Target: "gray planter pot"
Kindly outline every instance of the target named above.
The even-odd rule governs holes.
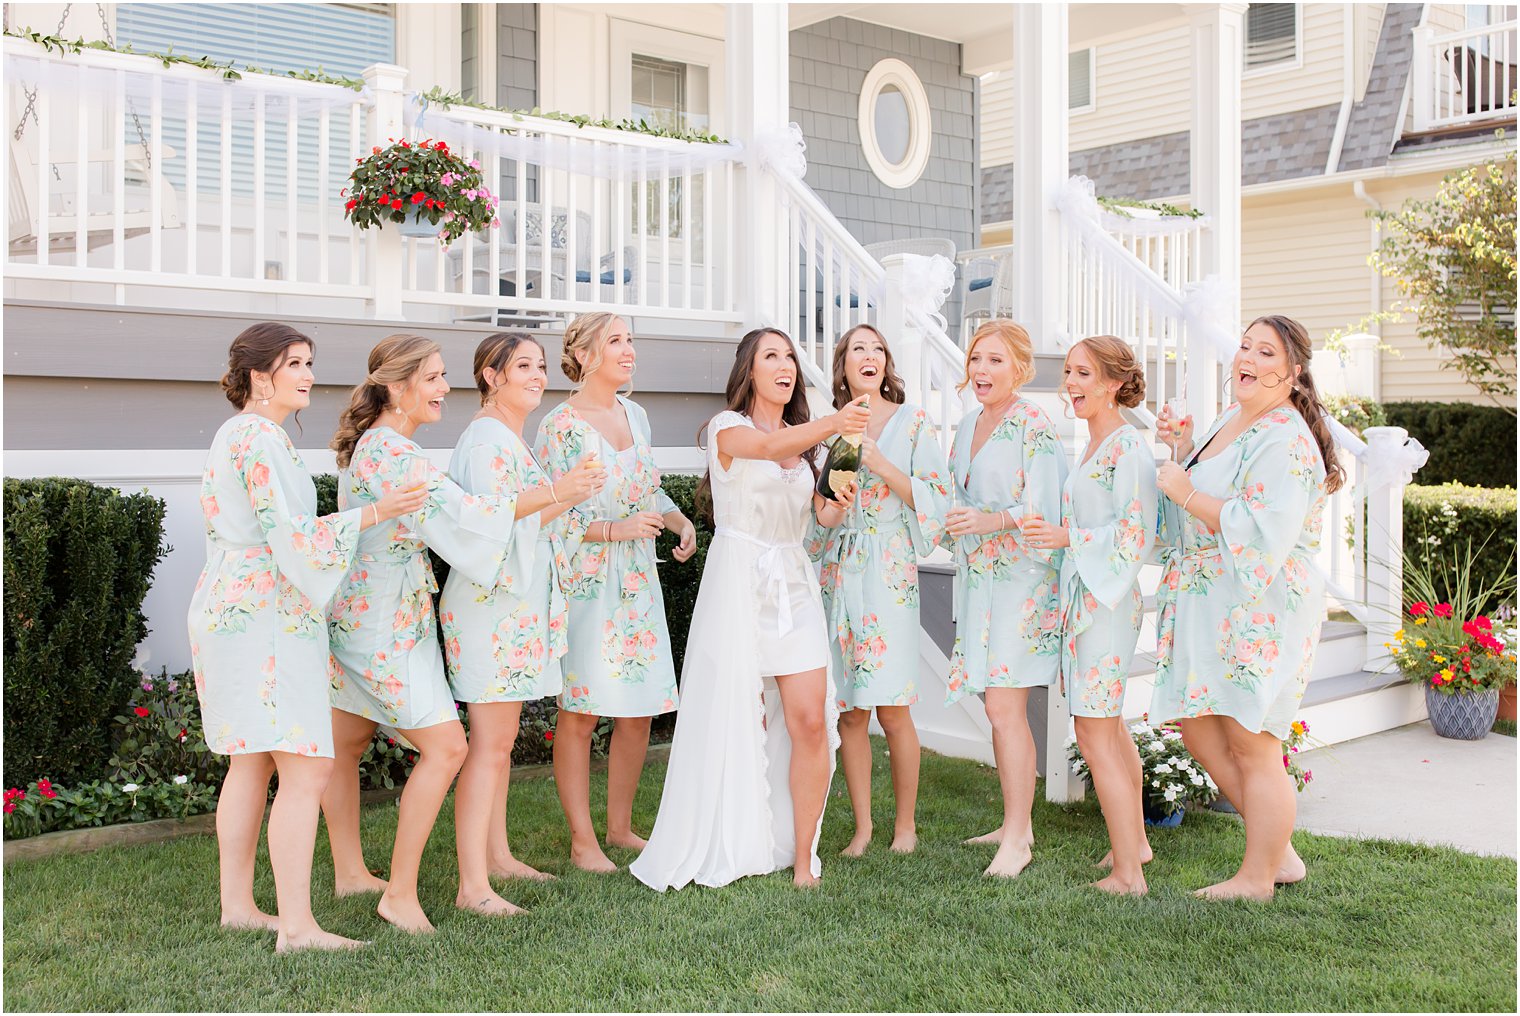
[[[1447,694],[1426,686],[1425,699],[1432,728],[1440,736],[1453,739],[1476,740],[1487,736],[1497,716],[1499,693],[1497,689],[1476,691],[1462,690]]]

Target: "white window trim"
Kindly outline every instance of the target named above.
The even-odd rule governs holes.
[[[1304,20],[1304,4],[1295,2],[1295,26],[1294,59],[1275,63],[1255,68],[1244,67],[1246,39],[1246,29],[1242,21],[1242,80],[1262,77],[1277,73],[1302,69],[1304,58],[1303,36]]]
[[[1089,114],[1097,111],[1096,94],[1096,69],[1097,47],[1093,46],[1082,47],[1088,51],[1088,102],[1085,106],[1068,107],[1068,114],[1072,116]],[[1075,50],[1071,52],[1079,52],[1082,50]]]
[[[931,112],[926,91],[921,81],[909,65],[897,58],[888,58],[880,61],[869,70],[862,86],[858,107],[858,122],[864,155],[872,171],[883,183],[894,189],[907,189],[919,180],[928,163],[933,133]],[[897,88],[904,97],[909,115],[910,137],[907,153],[899,164],[891,164],[882,152],[875,134],[875,106],[877,97],[889,86]]]
[[[631,115],[631,57],[637,52],[662,59],[703,66],[708,69],[708,132],[724,136],[727,111],[725,45],[723,40],[624,20],[612,16],[610,22],[610,97],[611,115],[615,119]]]

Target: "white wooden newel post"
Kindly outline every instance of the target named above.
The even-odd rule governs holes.
[[[790,122],[788,13],[786,3],[728,3],[726,29],[727,86],[734,137],[755,149],[757,140],[776,136]],[[788,229],[780,194],[769,177],[752,162],[746,166],[736,206],[739,210],[737,251],[738,264],[731,268],[740,290],[739,307],[747,323],[780,327],[790,334],[796,331],[800,323],[785,320],[790,303],[785,288],[789,274],[786,269]]]
[[[1366,592],[1369,617],[1366,624],[1366,670],[1380,672],[1391,667],[1391,658],[1385,645],[1400,625],[1403,609],[1402,600],[1403,500],[1407,472],[1398,472],[1391,481],[1367,490],[1365,542],[1367,548]],[[1408,433],[1404,428],[1385,426],[1366,428],[1361,435],[1367,444],[1365,462],[1387,469],[1387,464],[1403,459]]]
[[[383,225],[370,231],[370,284],[372,295],[372,314],[375,319],[403,320],[402,292],[404,283],[403,239],[396,229]],[[401,139],[405,130],[404,97],[407,69],[398,65],[377,64],[364,68],[362,75],[373,102],[368,111],[368,139],[371,147],[388,145],[391,138]]]

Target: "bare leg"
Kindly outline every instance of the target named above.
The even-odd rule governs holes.
[[[1296,807],[1294,785],[1281,764],[1281,741],[1269,732],[1248,732],[1230,717],[1214,717],[1217,728],[1224,734],[1225,754],[1235,764],[1241,798],[1237,808],[1245,821],[1247,838],[1245,854],[1238,872],[1229,879],[1198,891],[1197,895],[1209,898],[1248,898],[1266,900],[1273,898],[1275,877],[1284,865],[1289,847]]]
[[[640,781],[650,739],[651,717],[620,717],[615,720],[609,751],[608,768],[607,845],[643,850],[648,841],[632,831],[632,804]]]
[[[1123,746],[1134,744],[1121,717],[1095,717],[1077,716],[1074,722],[1080,751],[1088,764],[1112,845],[1113,872],[1094,886],[1111,893],[1142,895],[1149,891],[1142,871],[1142,845],[1145,841],[1139,774],[1131,770],[1129,754]]]
[[[899,853],[912,853],[916,848],[916,809],[920,764],[920,744],[908,706],[879,706],[875,712],[885,734],[889,752],[896,807],[893,838],[890,849]]]
[[[253,895],[254,871],[258,841],[263,823],[269,781],[275,769],[270,752],[230,755],[229,768],[218,798],[216,824],[219,858],[221,925],[226,928],[278,930],[278,918],[259,909]]]
[[[1124,730],[1123,744],[1119,747],[1125,752],[1124,762],[1128,777],[1134,786],[1142,786],[1142,835],[1140,859],[1142,865],[1150,863],[1153,859],[1153,851],[1144,832],[1143,809],[1143,768],[1137,748],[1128,731]],[[1098,867],[1110,869],[1113,865],[1112,849],[1098,863]]]
[[[1028,689],[991,688],[986,691],[986,710],[992,725],[994,753],[1004,801],[1003,831],[997,852],[984,874],[1015,878],[1031,860],[1032,852],[1023,832],[1030,828],[1035,784],[1035,746],[1026,713]]]
[[[1200,727],[1197,720],[1186,720],[1181,723],[1185,743],[1191,752],[1203,765],[1220,790],[1221,795],[1244,817],[1245,781],[1238,763],[1229,752],[1224,727],[1206,724]],[[1293,884],[1306,878],[1306,866],[1289,841],[1281,866],[1274,877],[1277,884]],[[1194,743],[1218,766],[1217,770],[1194,750]],[[1211,722],[1221,719],[1216,717],[1200,718]]]
[[[318,926],[311,909],[311,869],[322,796],[333,768],[332,759],[299,755],[285,752],[272,752],[273,761],[279,772],[279,786],[269,816],[269,846],[279,910],[276,951],[281,953],[304,949],[354,949],[367,943],[326,932]]]
[[[334,708],[332,713],[335,756],[332,771],[320,805],[327,824],[334,867],[335,895],[339,897],[370,892],[384,892],[387,882],[372,874],[364,860],[360,835],[359,796],[359,761],[374,735],[377,723]]]
[[[800,887],[816,886],[820,880],[810,871],[813,847],[827,795],[830,771],[830,758],[825,717],[826,682],[823,668],[803,673],[778,676],[776,682],[781,696],[784,718],[791,745],[789,784],[792,799],[795,837],[794,884]]]
[[[511,750],[517,734],[521,703],[517,702],[469,703],[470,730],[467,755],[459,776],[455,802],[456,847],[460,880],[455,906],[487,914],[514,914],[522,911],[495,892],[489,881],[488,845],[495,822],[502,822],[504,839],[505,803],[500,791],[502,773],[509,770]]]
[[[466,757],[468,747],[462,726],[456,719],[432,726],[401,731],[418,748],[419,756],[400,798],[395,841],[392,852],[389,883],[376,908],[381,918],[407,932],[424,933],[434,930],[418,900],[418,881],[421,858],[442,804]]]
[[[617,867],[604,853],[597,838],[589,810],[590,760],[591,738],[599,718],[593,715],[571,712],[561,709],[558,714],[553,751],[553,763],[557,791],[571,832],[571,861],[577,868],[598,873],[617,872]]]
[[[507,762],[501,769],[493,798],[486,847],[490,876],[497,878],[523,878],[540,881],[552,881],[554,876],[536,869],[515,858],[509,846],[506,815],[511,776],[510,749]],[[521,703],[513,715],[513,745],[515,743],[521,711]]]
[[[861,857],[871,841],[873,829],[871,804],[872,753],[868,733],[870,714],[869,708],[841,711],[839,722],[839,732],[841,740],[840,756],[855,822],[855,830],[852,838],[841,852],[842,857]]]

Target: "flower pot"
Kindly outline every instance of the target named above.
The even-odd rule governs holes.
[[[1440,736],[1455,739],[1476,740],[1485,737],[1493,726],[1498,710],[1499,693],[1498,689],[1476,690],[1461,690],[1448,694],[1426,687],[1425,700],[1432,728]]]
[[[426,209],[419,205],[410,208],[407,213],[407,220],[396,225],[397,230],[402,236],[411,237],[437,237],[442,231],[443,225],[441,220],[435,224],[424,217]]]
[[[1185,810],[1180,804],[1171,813],[1164,813],[1147,802],[1143,806],[1144,821],[1147,826],[1170,828],[1180,825],[1185,815]]]
[[[1517,686],[1512,682],[1500,690],[1497,718],[1512,721],[1517,720],[1517,703],[1516,694]]]

